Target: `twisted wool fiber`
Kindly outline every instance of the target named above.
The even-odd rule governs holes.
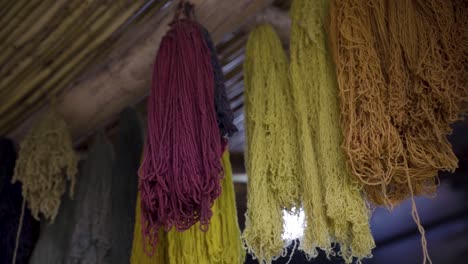
[[[211,220],[210,227],[207,232],[202,232],[198,227],[194,226],[183,232],[179,232],[173,229],[166,233],[161,229],[159,233],[159,241],[157,250],[153,256],[144,255],[144,244],[141,235],[141,210],[139,210],[139,202],[137,205],[136,218],[137,218],[135,227],[131,263],[145,264],[146,263],[166,263],[170,264],[187,263],[220,263],[231,264],[244,262],[245,252],[242,247],[240,239],[240,231],[237,222],[237,218],[234,188],[232,182],[232,172],[227,150],[223,156],[223,165],[225,172],[225,177],[222,181],[222,193],[218,199],[214,202],[213,209],[213,216]]]
[[[409,0],[398,2],[390,1],[336,0],[331,12],[330,36],[337,68],[342,110],[342,124],[345,135],[344,147],[348,155],[348,160],[354,175],[364,183],[367,196],[376,204],[394,205],[410,196],[411,191],[416,195],[434,193],[436,188],[436,176],[439,169],[453,171],[457,166],[457,160],[446,137],[451,131],[450,124],[460,119],[461,110],[467,101],[466,44],[459,35],[459,25],[466,22],[466,18],[457,13],[459,1],[423,1]]]
[[[221,135],[217,126],[214,98],[215,84],[209,50],[204,41],[202,32],[196,23],[188,20],[177,20],[172,23],[172,28],[162,40],[154,67],[152,89],[148,104],[148,131],[143,160],[139,172],[143,219],[142,230],[147,242],[151,245],[149,254],[153,253],[157,243],[159,228],[164,227],[167,231],[174,226],[179,231],[186,230],[200,220],[202,230],[207,230],[212,213],[210,208],[221,191],[220,180],[222,176],[222,167],[220,162],[222,153]]]
[[[253,254],[262,263],[269,263],[274,259],[282,254],[286,242],[282,240],[283,224],[282,209],[293,211],[295,207],[300,206],[299,156],[299,150],[296,133],[291,91],[287,73],[288,61],[279,39],[273,28],[268,25],[261,25],[253,30],[249,35],[244,66],[245,90],[246,105],[247,153],[248,193],[246,220],[246,227],[243,234],[243,238],[249,253]]]
[[[294,0],[291,11],[292,22],[291,43],[291,68],[290,72],[293,86],[297,101],[297,115],[302,117],[301,122],[311,130],[308,134],[300,137],[310,137],[312,152],[315,152],[316,175],[304,173],[304,177],[315,177],[322,188],[322,197],[317,197],[318,204],[315,200],[308,200],[310,194],[304,193],[304,209],[307,217],[306,228],[302,244],[304,251],[311,256],[315,256],[317,246],[327,250],[327,240],[339,244],[340,254],[347,263],[351,263],[355,256],[358,260],[370,256],[375,245],[369,226],[369,217],[370,213],[360,191],[360,185],[352,176],[346,165],[345,155],[341,148],[343,137],[340,126],[340,113],[338,97],[338,90],[333,66],[327,48],[324,24],[328,10],[328,0]],[[306,179],[303,185],[306,190],[315,189],[315,186],[305,185],[313,182]],[[324,208],[326,213],[315,214],[314,207]],[[321,237],[317,234],[331,237],[320,241]],[[314,218],[322,217],[321,222]]]
[[[58,114],[54,108],[42,117],[29,132],[21,143],[18,157],[13,178],[13,183],[19,181],[22,185],[22,193],[34,217],[39,220],[40,215],[53,222],[58,212],[61,198],[65,191],[68,179],[71,183],[70,192],[70,196],[73,196],[73,192],[75,180],[75,175],[77,172],[77,158],[74,152],[70,135],[66,123]]]
[[[342,124],[345,136],[344,146],[352,172],[364,185],[364,191],[372,202],[392,206],[409,197],[413,200],[413,216],[421,233],[425,262],[430,259],[427,252],[424,230],[420,224],[413,196],[435,193],[438,170],[455,171],[458,162],[446,137],[451,131],[450,124],[460,119],[462,111],[466,111],[467,94],[467,80],[466,38],[460,37],[460,25],[466,25],[467,18],[459,13],[464,4],[460,1],[432,0],[428,1],[407,0],[403,1],[335,0],[330,11],[330,39],[337,71],[341,102]]]
[[[11,180],[14,170],[16,155],[13,142],[8,139],[0,137],[0,227],[0,246],[1,250],[0,257],[0,263],[9,263],[24,264],[28,263],[31,254],[35,245],[39,232],[39,222],[35,221],[28,209],[26,209],[22,221],[21,219],[23,198],[21,195],[21,186],[19,183],[11,184]],[[15,242],[19,242],[15,260],[14,259]],[[21,228],[20,236],[17,238],[20,222]]]

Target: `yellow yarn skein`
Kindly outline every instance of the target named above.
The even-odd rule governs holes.
[[[245,255],[240,238],[240,231],[237,220],[237,212],[236,208],[234,187],[232,181],[232,171],[229,159],[229,152],[225,151],[222,160],[225,175],[222,181],[222,193],[219,198],[215,201],[212,208],[213,212],[209,228],[207,232],[202,232],[198,226],[193,226],[189,229],[183,232],[173,229],[167,233],[161,230],[158,247],[154,256],[147,256],[143,249],[143,242],[141,234],[141,211],[138,204],[136,213],[137,215],[131,261],[132,264],[159,263],[170,264],[189,263],[210,264],[240,264],[244,262]]]
[[[304,208],[307,221],[304,239],[302,247],[307,254],[314,256],[316,252],[314,245],[331,253],[329,247],[330,241],[340,244],[340,254],[347,263],[351,263],[354,257],[360,259],[370,256],[372,250],[375,246],[369,226],[369,211],[366,203],[361,194],[360,186],[357,181],[353,179],[346,165],[345,155],[341,147],[343,136],[340,126],[340,112],[338,96],[338,88],[332,62],[327,50],[327,44],[324,25],[328,8],[328,0],[294,0],[291,12],[292,20],[291,45],[291,77],[297,101],[297,113],[301,118],[301,126],[309,128],[307,135],[301,134],[301,138],[311,135],[312,147],[316,157],[309,157],[303,161],[308,163],[314,158],[317,165],[316,175],[306,172],[306,177],[317,178],[323,191],[320,198],[316,197],[309,201],[307,192],[304,196]],[[305,179],[304,188],[315,190],[319,187],[307,185],[312,181]],[[318,206],[325,209],[326,216],[313,209]],[[328,231],[329,239],[324,238]],[[312,210],[309,209],[311,201]]]
[[[54,103],[52,109],[39,120],[29,132],[21,143],[17,161],[13,178],[13,182],[20,181],[22,185],[22,193],[35,219],[39,220],[40,215],[53,222],[59,210],[62,195],[66,192],[67,180],[70,181],[70,196],[73,196],[74,185],[78,159],[74,151],[70,134],[67,126],[64,120],[56,111]]]
[[[290,73],[296,113],[298,120],[298,137],[301,143],[301,161],[303,170],[302,177],[302,185],[305,191],[302,196],[303,207],[306,223],[300,248],[311,257],[316,257],[318,254],[317,247],[323,250],[328,254],[332,253],[332,249],[329,226],[324,197],[325,183],[323,178],[326,177],[319,170],[319,155],[317,147],[317,128],[319,121],[318,109],[319,97],[313,96],[311,84],[316,82],[312,76],[316,74],[317,68],[311,70],[310,67],[317,66],[315,62],[310,61],[315,51],[310,48],[314,42],[318,41],[315,37],[317,33],[311,31],[315,28],[307,27],[308,31],[304,30],[302,25],[308,25],[313,18],[309,14],[302,10],[303,6],[308,1],[294,1],[291,10],[292,21],[290,51],[291,55]]]
[[[262,263],[269,263],[282,254],[285,243],[281,236],[283,232],[283,218],[282,209],[292,211],[300,205],[300,187],[299,174],[301,170],[298,157],[299,153],[294,112],[288,72],[288,60],[277,34],[270,25],[261,25],[254,29],[249,35],[244,66],[244,73],[246,105],[245,110],[248,148],[246,165],[249,178],[248,185],[248,195],[246,221],[246,226],[243,236],[248,251]]]

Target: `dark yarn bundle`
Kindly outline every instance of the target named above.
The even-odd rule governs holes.
[[[13,258],[18,228],[20,222],[22,205],[23,200],[21,192],[21,186],[19,183],[11,184],[13,174],[17,155],[12,141],[5,138],[0,138],[0,264],[12,263]],[[26,208],[24,213],[18,247],[15,264],[27,263],[31,254],[38,236],[39,228],[39,223],[33,219],[29,210]]]
[[[120,263],[125,264],[129,264],[133,238],[133,230],[135,223],[135,205],[137,201],[138,183],[138,169],[140,162],[143,144],[143,136],[141,124],[138,114],[134,109],[126,109],[121,115],[121,119],[118,130],[117,141],[115,147],[115,157],[112,170],[111,199],[111,219],[110,228],[111,250],[108,259],[108,263],[116,264]]]
[[[209,33],[202,25],[200,25],[201,31],[202,29],[204,39],[210,51],[211,55],[211,62],[213,67],[215,82],[215,105],[217,116],[217,120],[221,135],[224,137],[229,137],[238,131],[237,127],[233,124],[234,116],[231,108],[229,102],[226,91],[224,75],[216,51],[215,46]]]
[[[215,86],[214,71],[211,62],[211,53],[204,40],[202,31],[196,22],[186,19],[176,20],[172,23],[170,30],[162,40],[154,65],[152,89],[148,102],[148,116],[147,120],[148,130],[143,160],[139,171],[142,215],[143,221],[142,226],[143,236],[150,247],[150,255],[157,245],[159,227],[164,227],[167,231],[173,227],[180,231],[186,230],[200,220],[202,230],[207,230],[212,213],[211,208],[214,201],[221,193],[220,181],[222,177],[221,159],[223,147],[221,143],[221,136],[217,123],[215,104]]]
[[[60,207],[58,214],[54,222],[50,223],[46,221],[42,223],[40,235],[31,257],[29,264],[41,264],[45,263],[50,264],[65,264],[64,259],[69,247],[69,240],[71,232],[75,224],[76,211],[78,200],[70,198],[68,195],[64,195]],[[78,167],[79,173],[77,176],[78,181],[76,183],[74,189],[76,194],[79,194],[83,192],[82,180],[83,178],[82,167],[80,162]]]
[[[69,240],[70,244],[63,263],[74,264],[99,264],[108,263],[106,259],[109,253],[111,246],[110,237],[111,209],[110,205],[111,201],[112,159],[112,147],[101,132],[96,137],[89,151],[88,157],[83,167],[83,172],[79,181],[81,185],[80,191],[74,195],[77,202],[74,221],[76,222],[71,231]]]

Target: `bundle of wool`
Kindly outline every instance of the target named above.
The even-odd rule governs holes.
[[[117,263],[128,264],[130,260],[130,255],[132,246],[133,230],[135,223],[135,205],[137,200],[138,184],[138,170],[143,143],[143,133],[140,120],[137,112],[133,109],[127,109],[121,114],[115,147],[115,158],[113,162],[112,172],[111,195],[111,211],[110,234],[111,249],[107,257],[107,263],[119,264]]]
[[[215,201],[212,209],[213,214],[208,232],[203,232],[195,226],[183,232],[179,232],[173,229],[167,234],[168,264],[188,263],[211,264],[239,264],[244,263],[245,255],[241,242],[239,227],[237,221],[237,216],[234,187],[232,181],[232,171],[229,159],[229,152],[227,150],[222,159],[225,176],[222,182],[222,193],[219,198]]]
[[[301,247],[309,256],[313,257],[317,256],[317,247],[330,252],[330,241],[339,244],[339,253],[347,263],[351,263],[355,256],[358,260],[371,256],[371,251],[375,246],[369,226],[369,217],[370,213],[360,191],[360,185],[352,176],[346,165],[346,158],[341,146],[343,137],[339,123],[340,119],[340,114],[337,83],[331,58],[328,53],[325,32],[325,21],[328,10],[328,0],[294,0],[291,11],[292,23],[290,51],[291,49],[291,66],[290,71],[296,106],[296,112],[300,121],[299,137],[310,144],[303,144],[303,166],[310,166],[317,165],[317,167],[303,172],[303,189],[315,191],[312,193],[304,192],[303,196],[304,210],[306,218],[306,226]]]
[[[217,124],[214,100],[215,86],[214,73],[209,49],[204,41],[202,32],[195,22],[188,20],[176,20],[172,23],[171,28],[162,41],[155,62],[153,76],[152,91],[148,101],[148,130],[143,159],[139,173],[143,220],[142,230],[153,252],[157,244],[159,228],[163,227],[167,230],[173,227],[181,231],[186,230],[199,220],[203,230],[207,230],[212,213],[211,206],[221,191],[220,180],[222,176],[221,156],[222,152],[221,136]]]
[[[67,180],[71,182],[70,193],[72,197],[74,187],[77,162],[77,158],[74,152],[70,135],[65,122],[53,108],[41,118],[29,132],[21,143],[17,162],[13,179],[13,183],[19,181],[22,185],[22,193],[34,217],[39,220],[40,214],[47,219],[53,221],[58,213],[61,198],[66,189]]]
[[[237,221],[237,217],[234,187],[232,183],[232,171],[229,159],[229,154],[226,150],[222,160],[225,173],[225,177],[222,181],[222,193],[219,198],[214,202],[213,209],[213,217],[212,217],[209,230],[206,232],[201,231],[197,226],[193,226],[189,229],[183,232],[173,229],[166,233],[161,229],[159,233],[159,240],[158,247],[154,255],[150,256],[143,254],[145,245],[141,236],[141,210],[137,209],[136,213],[137,219],[135,227],[131,263],[145,264],[146,263],[166,263],[170,264],[187,263],[197,263],[204,264],[219,263],[232,264],[244,262],[245,254],[241,244],[239,227]]]
[[[101,131],[96,137],[88,153],[87,159],[83,166],[83,171],[80,181],[80,192],[76,194],[75,198],[77,202],[73,227],[70,232],[69,243],[69,247],[66,252],[63,263],[98,264],[107,263],[106,258],[110,251],[111,212],[110,208],[112,169],[112,148]]]
[[[455,171],[458,162],[447,139],[452,123],[460,119],[468,101],[466,47],[466,38],[460,37],[460,25],[466,24],[467,18],[456,11],[466,5],[461,1],[432,0],[428,1],[408,0],[400,1],[334,0],[330,9],[330,42],[336,67],[341,100],[342,124],[345,136],[343,147],[347,153],[349,165],[354,176],[364,184],[364,190],[368,198],[376,204],[384,204],[391,207],[410,196],[413,201],[413,216],[422,235],[424,262],[428,259],[424,234],[414,202],[413,195],[434,194],[438,183],[437,174],[439,170]]]
[[[438,170],[454,171],[457,166],[457,159],[446,136],[451,132],[450,124],[460,119],[463,107],[468,99],[466,64],[466,46],[460,39],[456,12],[459,1],[432,0],[428,1],[405,0],[400,2],[388,1],[335,0],[331,9],[330,35],[338,77],[341,98],[342,124],[345,135],[344,147],[348,155],[349,163],[354,175],[364,183],[367,196],[376,204],[394,205],[411,195],[428,194],[434,193],[437,183],[436,177]]]
[[[249,253],[253,254],[262,263],[268,263],[282,254],[286,242],[282,240],[283,224],[283,209],[291,210],[300,205],[299,158],[299,148],[296,136],[295,118],[288,74],[288,61],[279,39],[273,28],[268,25],[261,25],[253,30],[249,35],[244,66],[245,93],[246,103],[247,158],[246,166],[249,178],[248,185],[248,195],[246,219],[246,227],[242,235]]]
[[[1,250],[0,257],[0,263],[9,263],[24,264],[28,263],[31,254],[37,239],[39,231],[39,222],[35,221],[28,209],[22,212],[23,197],[21,195],[21,187],[19,183],[11,184],[11,180],[13,175],[16,158],[16,154],[13,142],[5,138],[0,138],[0,235],[0,246]],[[15,257],[15,247],[17,248]]]

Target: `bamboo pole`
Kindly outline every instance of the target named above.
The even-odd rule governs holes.
[[[52,8],[55,4],[55,0],[42,0],[38,6],[31,5],[27,11],[21,16],[16,16],[11,19],[10,25],[10,29],[7,34],[3,35],[1,38],[3,43],[7,45],[13,45],[14,41],[18,36],[23,34],[31,25],[40,19],[43,15],[47,15],[51,12],[47,11]]]
[[[12,109],[13,112],[8,112],[8,118],[2,120],[1,126],[5,126],[11,124],[12,120],[22,120],[21,116],[28,116],[30,112],[35,110],[35,105],[40,105],[38,101],[39,101],[45,93],[54,94],[66,85],[63,80],[69,80],[68,75],[76,76],[78,74],[76,66],[80,65],[79,69],[81,69],[88,65],[91,61],[82,64],[82,60],[86,60],[87,56],[98,48],[102,43],[108,39],[111,34],[127,20],[129,16],[139,8],[139,4],[134,4],[131,6],[127,7],[121,15],[114,16],[112,11],[106,16],[101,17],[104,22],[102,23],[95,23],[95,30],[94,34],[90,34],[87,38],[93,40],[74,57],[69,60],[65,57],[64,61],[58,61],[56,65],[52,65],[52,71],[55,74],[37,89],[33,89],[33,93],[19,106]],[[104,53],[101,49],[98,54],[102,54]],[[61,82],[57,84],[58,80],[62,80]],[[109,48],[108,44],[105,48]]]
[[[221,55],[222,54],[226,52],[228,51],[226,50],[231,50],[233,46],[234,46],[240,41],[242,41],[242,39],[246,39],[246,34],[235,32],[234,34],[233,32],[232,36],[229,36],[227,40],[223,40],[220,44],[216,46],[216,49],[217,53]]]
[[[69,12],[65,10],[67,6],[59,6],[53,14],[49,14],[50,18],[45,21],[42,18],[42,25],[43,29],[39,31],[38,29],[35,33],[29,32],[25,35],[21,36],[20,39],[16,40],[14,46],[19,48],[8,57],[0,61],[0,65],[2,65],[2,71],[11,74],[6,76],[8,79],[13,78],[18,71],[17,67],[19,62],[30,59],[29,57],[33,56],[34,51],[49,35],[55,31],[57,25],[61,23],[65,19],[69,16]],[[68,10],[75,8],[74,3],[80,3],[80,0],[68,1]],[[47,25],[43,24],[47,21]]]
[[[14,8],[15,8],[15,6],[20,4],[19,1],[13,1],[3,0],[1,1],[0,10],[0,18],[3,18],[6,14],[8,12]],[[1,22],[4,19],[0,19]]]
[[[90,63],[95,60],[95,56],[100,56],[99,52],[97,55],[95,54],[86,59],[79,62],[75,69],[71,70],[69,74],[61,75],[62,79],[56,78],[50,82],[49,87],[54,87],[49,91],[48,95],[44,96],[42,103],[47,102],[46,98],[49,98],[53,96],[58,92],[59,88],[63,88],[77,77],[89,64]],[[9,131],[14,128],[20,124],[24,121],[25,117],[38,110],[42,105],[38,102],[32,105],[31,102],[27,102],[30,108],[14,108],[12,112],[9,112],[5,120],[0,126],[0,131]]]
[[[91,27],[88,35],[81,35],[75,43],[61,56],[52,63],[52,65],[42,70],[33,78],[20,84],[21,89],[14,89],[3,101],[0,97],[0,113],[5,113],[28,93],[52,73],[60,68],[63,69],[67,66],[63,63],[68,63],[72,56],[84,57],[86,53],[95,48],[101,43],[138,8],[139,4],[135,3],[122,14],[118,14],[120,10],[117,5],[103,14]],[[35,92],[42,91],[44,87],[38,87]],[[58,74],[64,74],[61,69]]]
[[[79,60],[81,57],[80,55],[77,59],[76,57],[73,62],[66,64],[62,71],[65,74],[58,73],[53,76],[51,80],[46,83],[43,92],[48,92],[49,94],[53,94],[60,90],[60,88],[65,86],[67,82],[73,79],[73,77],[68,77],[65,75],[77,76],[79,71],[91,62],[85,63]],[[8,116],[3,123],[7,124],[7,130],[15,126],[17,122],[16,120],[22,120],[17,117],[21,114],[24,115],[29,113],[24,113],[24,109],[29,112],[36,110],[40,104],[39,102],[34,102],[39,100],[42,93],[36,93],[31,96],[24,102],[21,104],[25,107],[18,108],[14,108],[13,111],[8,113]],[[111,45],[106,45],[103,49],[97,52],[100,56],[105,54],[105,49],[109,49]],[[107,37],[115,28],[111,27],[104,26],[108,32]],[[80,65],[77,70],[73,67],[77,62]],[[127,9],[127,13],[131,13],[134,9]],[[57,85],[56,79],[62,79]],[[129,16],[124,14],[123,18],[127,17]],[[101,42],[98,36],[97,42]],[[116,24],[121,24],[122,20],[121,22]]]
[[[21,25],[21,21],[22,23],[30,10],[31,12],[39,3],[38,1],[34,1],[28,2],[25,0],[18,0],[19,4],[14,8],[7,13],[5,17],[3,17],[0,23],[0,49],[3,51],[0,54],[0,65],[3,65],[6,57],[10,56],[16,49],[13,45],[8,45],[7,38],[17,27]],[[3,72],[0,68],[0,74]]]
[[[4,40],[5,38],[5,32],[7,32],[16,26],[18,26],[13,24],[13,18],[19,17],[24,18],[30,10],[39,4],[40,4],[40,0],[34,0],[30,1],[26,0],[17,0],[12,8],[8,10],[5,10],[5,12],[0,19],[0,39]]]
[[[56,38],[50,41],[59,40],[54,42],[47,42],[54,44],[51,46],[45,46],[39,45],[39,53],[33,54],[31,56],[33,60],[34,64],[29,65],[29,67],[24,69],[12,69],[9,75],[0,80],[0,97],[4,96],[5,90],[9,87],[15,87],[16,82],[23,80],[38,71],[39,64],[41,63],[46,64],[55,59],[55,55],[63,53],[64,49],[68,48],[74,37],[89,29],[89,25],[100,16],[100,12],[104,12],[105,7],[92,9],[92,7],[98,7],[93,5],[89,7],[89,11],[88,16],[85,16],[83,21],[78,20],[74,21],[77,25],[67,31],[65,31],[63,35],[54,35]],[[67,30],[61,27],[58,29]],[[73,35],[75,32],[77,35]],[[41,47],[45,47],[42,50]],[[0,66],[2,63],[0,60]]]
[[[51,67],[46,65],[46,68],[42,68],[42,62],[49,62],[54,63],[58,60],[70,54],[72,48],[78,46],[77,42],[83,46],[84,46],[88,43],[80,43],[86,38],[90,39],[89,36],[90,35],[89,31],[93,23],[101,23],[104,18],[100,15],[107,10],[105,6],[101,6],[85,21],[77,32],[77,35],[67,35],[62,44],[54,47],[49,47],[48,51],[42,56],[37,56],[29,66],[29,67],[22,71],[14,71],[11,76],[5,80],[0,81],[0,93],[1,97],[16,98],[19,93],[26,93],[30,88],[29,86],[25,86],[24,82],[28,82],[28,77],[38,74],[42,71],[47,71]],[[12,89],[18,86],[22,90]],[[88,31],[85,35],[82,31]],[[1,114],[6,110],[0,110]],[[59,49],[61,45],[64,49]],[[77,40],[73,37],[78,37],[78,40]],[[55,55],[61,55],[56,57]],[[2,101],[0,97],[0,102]]]
[[[31,39],[39,33],[41,29],[45,28],[48,23],[50,25],[51,21],[58,16],[62,15],[63,17],[64,12],[62,12],[66,4],[71,5],[76,1],[62,0],[58,0],[52,5],[48,7],[46,14],[41,14],[40,18],[26,28],[22,33],[15,36],[13,34],[11,41],[15,43],[15,46],[21,46]]]

